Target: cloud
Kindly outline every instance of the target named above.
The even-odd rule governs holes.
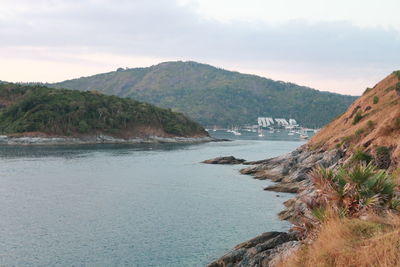
[[[129,57],[138,57],[194,59],[206,62],[218,62],[222,65],[232,63],[259,66],[264,66],[268,69],[278,68],[276,72],[311,72],[320,77],[328,77],[347,78],[351,77],[350,70],[363,73],[370,73],[374,70],[385,71],[393,70],[400,61],[400,44],[399,31],[380,28],[360,28],[348,22],[308,22],[304,20],[298,20],[275,24],[259,21],[248,23],[233,21],[223,23],[203,17],[189,5],[180,5],[173,1],[164,0],[154,1],[137,0],[133,1],[123,0],[116,1],[94,0],[79,1],[75,0],[46,0],[34,1],[20,0],[18,4],[5,0],[0,15],[0,33],[1,39],[0,48],[11,47],[15,50],[19,47],[32,49],[32,54],[24,53],[25,57],[46,57],[46,53],[35,54],[35,49],[47,49],[53,51],[51,57],[64,61],[76,60],[76,54],[92,53],[122,55]]]

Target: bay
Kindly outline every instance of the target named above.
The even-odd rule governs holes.
[[[283,231],[289,229],[289,223],[278,220],[277,213],[284,208],[282,204],[291,194],[268,192],[261,190],[272,182],[256,180],[238,173],[242,165],[229,166],[201,164],[200,161],[214,157],[232,155],[250,160],[257,160],[276,156],[293,150],[304,142],[292,139],[282,138],[257,140],[245,137],[231,142],[220,142],[188,145],[174,144],[132,145],[98,145],[86,146],[0,147],[0,266],[203,266],[223,254],[237,244],[266,231]]]

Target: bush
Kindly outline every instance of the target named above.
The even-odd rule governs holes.
[[[350,145],[350,144],[354,139],[354,135],[349,135],[351,136],[346,136],[342,138],[342,144],[346,145],[346,146]]]
[[[307,202],[313,204],[307,205],[313,209],[320,207],[332,210],[335,214],[350,217],[357,217],[362,215],[369,210],[385,209],[390,207],[393,200],[395,200],[395,189],[396,185],[392,176],[384,171],[378,169],[372,164],[358,164],[350,169],[341,168],[336,171],[320,167],[311,171],[310,178],[317,190],[317,193],[312,200]]]
[[[400,82],[396,84],[395,89],[398,95],[400,96]]]
[[[380,146],[376,148],[375,153],[375,162],[378,168],[382,169],[386,169],[390,167],[391,161],[391,155],[390,150],[388,147],[384,146]]]
[[[367,125],[369,129],[373,129],[374,127],[374,122],[371,120],[370,119],[367,123]]]
[[[373,104],[377,104],[379,101],[379,97],[378,96],[374,96],[373,100]]]
[[[80,133],[84,133],[88,132],[88,131],[90,128],[86,121],[82,120],[79,123],[79,131]]]
[[[367,87],[365,91],[364,90],[363,95],[367,93],[373,89],[368,87]]]
[[[373,160],[373,157],[369,154],[361,150],[357,150],[352,156],[350,161],[353,162],[364,162],[368,164],[369,163]]]
[[[353,120],[353,125],[357,124],[364,116],[363,116],[361,111],[358,111],[355,116]]]
[[[355,135],[357,139],[359,139],[365,131],[363,128],[359,128],[361,129],[356,130]]]
[[[396,117],[398,118],[395,118],[394,123],[394,125],[395,129],[394,127],[395,130],[400,129],[400,117]]]

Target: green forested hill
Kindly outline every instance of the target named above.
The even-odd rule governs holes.
[[[323,92],[289,83],[280,82],[252,75],[248,75],[216,68],[211,66],[194,62],[167,62],[147,68],[121,69],[117,71],[66,81],[51,85],[57,87],[75,89],[85,91],[94,89],[108,94],[132,98],[175,110],[186,114],[204,125],[235,125],[249,123],[255,124],[258,116],[293,118],[305,126],[320,126],[324,125],[346,110],[356,97]]]
[[[53,89],[42,86],[31,86],[6,83],[0,85],[0,133],[5,134],[32,132],[39,132],[58,135],[107,134],[123,137],[136,137],[140,135],[152,134],[156,133],[160,136],[186,136],[207,135],[203,128],[183,115],[169,110],[156,107],[150,104],[138,102],[132,99],[104,95],[96,91],[86,92],[80,92],[75,90]]]

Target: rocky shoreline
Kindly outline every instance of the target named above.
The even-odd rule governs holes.
[[[339,164],[341,164],[345,157],[346,151],[339,149],[325,150],[323,149],[313,150],[304,145],[289,153],[273,158],[264,160],[242,163],[250,166],[241,170],[241,174],[251,175],[256,179],[264,180],[269,179],[277,184],[266,187],[265,190],[280,192],[284,192],[297,193],[294,198],[290,199],[284,203],[285,209],[279,213],[279,218],[294,223],[299,221],[300,215],[310,213],[302,200],[304,197],[314,195],[314,189],[308,177],[308,173],[316,166],[322,166],[326,168],[333,168]],[[300,244],[295,233],[273,232],[266,232],[248,241],[238,245],[233,249],[220,258],[211,263],[206,267],[217,267],[274,266],[280,260],[299,248]]]
[[[156,143],[201,143],[205,142],[228,141],[226,140],[218,139],[207,136],[201,137],[167,137],[151,136],[144,138],[128,138],[130,139],[117,138],[110,136],[104,135],[77,137],[53,136],[54,137],[44,136],[14,136],[0,135],[0,145],[65,145],[69,145],[96,144],[133,144]]]

